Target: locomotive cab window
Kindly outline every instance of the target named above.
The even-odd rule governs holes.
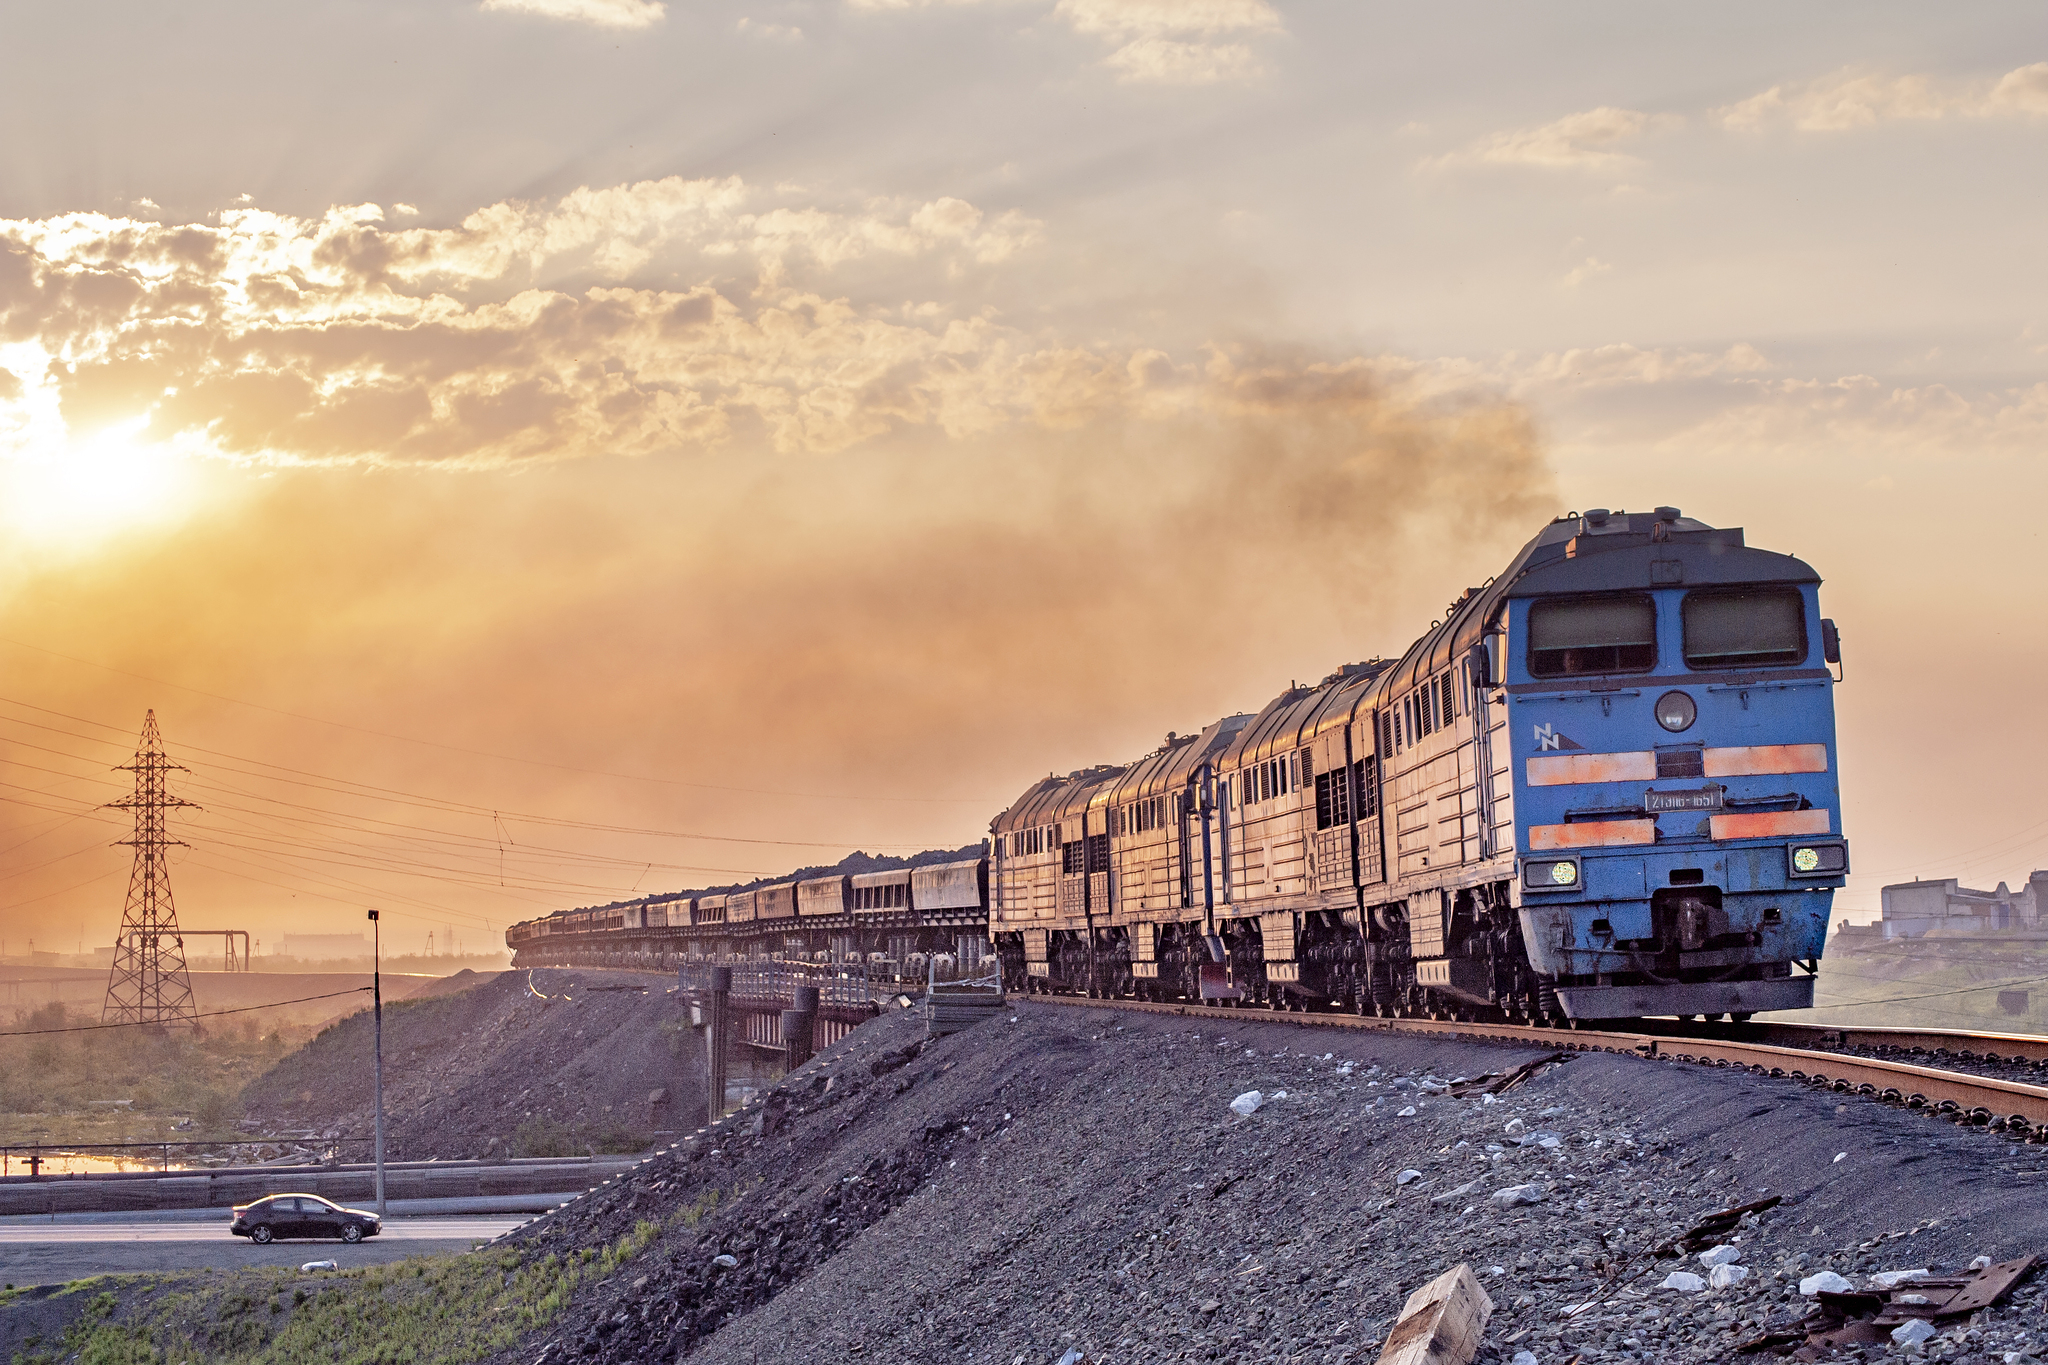
[[[1528,616],[1529,672],[1539,677],[1646,671],[1656,663],[1654,603],[1646,596],[1617,596],[1546,599],[1533,603]]]
[[[1808,653],[1802,594],[1795,588],[1767,588],[1728,592],[1693,592],[1684,599],[1681,610],[1686,665],[1693,669],[1787,666],[1802,663]]]

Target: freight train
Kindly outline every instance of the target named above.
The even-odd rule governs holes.
[[[825,963],[860,963],[866,971],[886,977],[918,977],[934,958],[971,969],[989,955],[987,859],[980,856],[958,856],[944,860],[852,875],[835,873],[762,885],[750,890],[716,894],[652,896],[609,906],[566,911],[511,926],[506,937],[515,966],[571,966],[668,971],[693,961],[798,960]]]
[[[1548,524],[1499,576],[1464,592],[1401,657],[1354,664],[1190,736],[1173,735],[1144,759],[1042,779],[992,822],[984,857],[951,864],[944,895],[922,898],[915,871],[881,911],[846,877],[756,890],[741,923],[728,896],[689,902],[687,929],[652,932],[655,900],[514,926],[515,960],[667,966],[683,954],[789,955],[831,961],[993,951],[1010,989],[1369,1013],[1555,1022],[1667,1015],[1712,1018],[1810,1006],[1833,894],[1846,880],[1832,697],[1841,653],[1835,624],[1819,615],[1818,576],[1809,565],[1663,507],[1647,513],[1576,512]]]

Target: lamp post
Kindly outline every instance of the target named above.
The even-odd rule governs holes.
[[[386,1215],[385,1151],[384,1136],[384,1109],[382,1087],[381,1030],[381,934],[378,910],[370,909],[367,916],[373,925],[373,1002],[375,1059],[374,1064],[374,1098],[375,1106],[374,1129],[375,1195],[376,1210],[380,1219]]]

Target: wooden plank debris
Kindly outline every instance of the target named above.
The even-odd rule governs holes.
[[[1410,1295],[1380,1354],[1380,1365],[1469,1365],[1477,1352],[1494,1305],[1467,1263],[1460,1264]]]

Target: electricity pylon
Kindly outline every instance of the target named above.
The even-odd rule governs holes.
[[[168,1025],[196,1023],[196,1014],[168,874],[167,847],[185,845],[166,836],[165,810],[196,804],[170,795],[167,786],[168,771],[190,771],[167,760],[153,710],[148,711],[134,762],[116,769],[135,773],[135,795],[108,807],[134,811],[134,835],[119,845],[135,848],[131,877],[103,1012],[103,1022]]]

